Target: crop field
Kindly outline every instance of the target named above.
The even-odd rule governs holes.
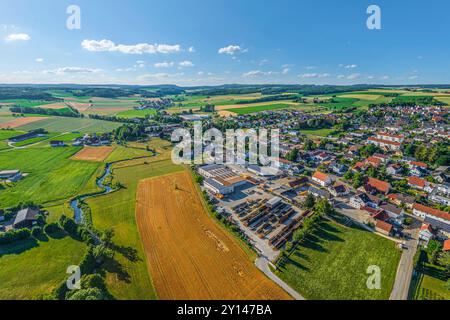
[[[41,128],[46,130],[49,132],[71,132],[94,133],[110,132],[120,126],[121,126],[121,123],[107,121],[94,119],[84,118],[75,118],[55,117],[51,117],[41,121],[20,126],[19,129],[21,130],[28,131],[35,130]]]
[[[23,107],[34,107],[48,105],[54,103],[54,101],[48,101],[34,100],[18,99],[15,99],[11,100],[0,100],[0,105],[17,105]]]
[[[191,177],[187,171],[146,180],[139,184],[137,199],[137,220],[147,256],[148,266],[159,298],[163,300],[174,299],[247,299],[290,299],[289,295],[259,272],[243,251],[228,234],[223,231],[207,214],[203,207]]]
[[[144,148],[130,147],[120,146],[116,146],[113,152],[109,155],[105,161],[109,163],[119,161],[137,158],[140,157],[149,157],[153,155],[153,153],[149,151],[148,151]]]
[[[252,93],[254,94],[231,95],[210,96],[198,95],[187,96],[181,95],[183,96],[172,97],[175,102],[176,108],[180,109],[186,109],[191,108],[193,109],[198,108],[207,104],[212,104],[216,106],[223,106],[236,104],[237,101],[246,100],[251,100],[260,98],[263,96],[259,93]]]
[[[110,146],[105,146],[101,147],[85,147],[77,153],[70,159],[74,160],[81,161],[86,161],[103,162],[111,153],[114,149],[114,147]]]
[[[21,180],[4,189],[0,190],[0,201],[3,207],[13,207],[26,200],[42,204],[52,201],[62,201],[77,194],[84,186],[97,169],[100,164],[93,162],[87,162],[73,161],[68,159],[81,148],[70,147],[62,148],[51,148],[47,146],[38,148],[15,149],[5,150],[0,153],[0,169],[18,169],[29,175]]]
[[[13,118],[8,121],[1,123],[0,124],[0,129],[5,128],[16,128],[26,126],[31,124],[38,125],[35,123],[37,123],[49,118],[43,117],[19,117],[17,118]]]
[[[73,265],[78,265],[86,251],[86,245],[67,236],[59,239],[49,238],[45,241],[37,241],[32,239],[17,243],[13,245],[0,246],[0,300],[27,300],[35,298],[39,294],[44,294],[49,293],[63,281],[68,276],[66,272],[68,266]]]
[[[224,111],[229,111],[238,114],[247,114],[273,110],[282,109],[294,108],[295,106],[296,105],[279,103],[277,104],[267,104],[254,106],[250,105],[248,106],[242,105],[244,106],[237,108],[227,109]]]
[[[182,170],[182,167],[174,165],[170,159],[170,143],[156,139],[149,142],[149,147],[157,152],[156,156],[149,158],[124,162],[114,165],[114,177],[113,182],[119,182],[125,187],[111,194],[86,200],[91,209],[94,226],[100,230],[113,228],[115,232],[114,242],[123,249],[114,256],[118,264],[108,267],[108,273],[106,279],[108,289],[119,299],[153,299],[157,297],[148,272],[144,251],[137,227],[135,213],[137,187],[140,180],[168,174]],[[129,253],[134,253],[131,257]]]
[[[5,140],[22,134],[26,132],[21,131],[11,130],[0,130],[0,140]]]
[[[396,247],[394,242],[364,230],[354,227],[347,227],[334,222],[322,222],[319,229],[294,251],[276,273],[282,279],[308,299],[343,300],[356,300],[360,299],[377,300],[388,300],[392,290],[401,253]],[[366,285],[368,276],[366,272],[370,265],[380,266],[381,272],[381,290],[369,290]]]

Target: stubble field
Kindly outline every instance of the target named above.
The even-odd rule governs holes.
[[[138,188],[136,211],[138,225],[144,245],[150,273],[159,298],[163,300],[180,299],[198,300],[217,299],[245,300],[266,299],[290,299],[289,295],[259,272],[243,251],[206,213],[189,173],[184,171],[166,176],[141,181]]]

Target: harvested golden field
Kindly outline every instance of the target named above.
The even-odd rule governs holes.
[[[55,110],[67,108],[67,105],[63,103],[54,103],[52,104],[48,104],[36,106],[36,108],[51,109]]]
[[[47,117],[21,117],[4,123],[0,123],[0,129],[9,128],[15,128],[26,125],[32,123],[40,121],[47,119]]]
[[[233,112],[224,110],[220,111],[218,113],[221,117],[225,117],[236,116],[237,114]]]
[[[77,153],[70,159],[74,160],[83,161],[88,161],[103,162],[110,154],[114,149],[114,147],[110,146],[105,146],[101,147],[85,147]]]
[[[159,298],[163,300],[179,300],[183,299],[194,300],[223,299],[238,300],[265,300],[290,299],[289,295],[263,275],[253,264],[231,236],[218,226],[206,212],[189,172],[182,172],[141,181],[138,187],[136,209],[137,221],[146,254],[148,268]]]
[[[71,102],[67,104],[71,105],[70,106],[80,112],[83,112],[89,109],[93,105],[90,103],[81,103]]]

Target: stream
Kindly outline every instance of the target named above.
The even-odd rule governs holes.
[[[112,164],[107,164],[104,171],[103,175],[96,181],[96,185],[100,188],[104,190],[103,192],[92,195],[81,196],[81,197],[74,199],[70,202],[70,207],[73,209],[74,213],[74,219],[77,224],[81,224],[83,221],[83,212],[80,206],[80,202],[86,200],[86,199],[104,195],[111,193],[111,192],[115,190],[109,186],[105,185],[104,184],[105,179],[109,177],[111,174],[111,168]]]

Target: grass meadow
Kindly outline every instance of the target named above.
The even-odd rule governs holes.
[[[366,299],[370,300],[381,299],[388,299],[392,290],[401,253],[395,246],[394,242],[367,231],[354,227],[347,227],[334,222],[327,221],[320,224],[319,228],[290,255],[287,261],[280,266],[277,275],[289,284],[307,299],[346,300]],[[378,265],[381,270],[381,290],[369,290],[366,285],[368,275],[365,270],[372,265]]]

